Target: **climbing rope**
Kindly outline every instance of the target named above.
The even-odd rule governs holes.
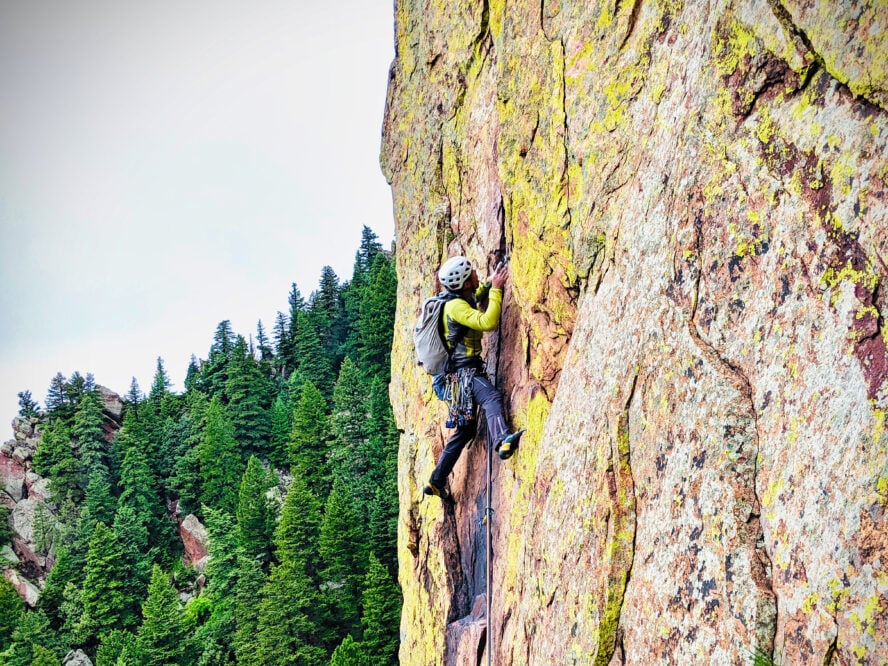
[[[492,507],[492,471],[493,447],[488,431],[487,445],[486,507],[482,521],[486,523],[486,600],[487,666],[491,666],[492,662],[493,646],[492,593],[492,562],[493,558],[492,539],[492,523],[494,511]],[[493,384],[498,387],[502,315],[497,325],[496,351]],[[504,238],[505,238],[504,211],[501,204],[500,209],[500,221]],[[509,258],[508,254],[503,247],[501,262],[507,263]]]
[[[484,519],[486,523],[486,590],[487,652],[487,665],[491,666],[492,661],[492,596],[491,592],[492,586],[492,521],[493,517],[492,500],[492,459],[493,451],[489,435],[487,441],[487,499]]]

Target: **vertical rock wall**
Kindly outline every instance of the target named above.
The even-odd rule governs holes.
[[[391,395],[401,431],[399,551],[403,591],[402,664],[475,663],[487,647],[476,599],[485,592],[483,527],[484,446],[469,448],[451,478],[454,505],[422,500],[421,490],[446,437],[443,409],[413,358],[410,330],[422,299],[433,292],[433,270],[447,254],[464,253],[486,273],[500,250],[513,257],[501,334],[487,336],[488,364],[506,393],[513,420],[528,429],[516,458],[495,465],[493,651],[497,665],[550,664],[751,663],[753,651],[763,651],[782,664],[882,664],[888,662],[888,327],[888,69],[888,10],[877,0],[848,3],[808,0],[541,2],[396,0],[396,55],[390,78],[381,162],[394,194],[399,284]]]

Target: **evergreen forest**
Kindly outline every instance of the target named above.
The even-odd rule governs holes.
[[[182,393],[173,392],[162,358],[146,395],[135,380],[123,400],[122,426],[112,435],[105,426],[101,395],[91,374],[53,377],[42,410],[27,390],[19,395],[22,416],[37,416],[41,437],[32,468],[48,480],[50,496],[34,527],[39,550],[53,563],[36,607],[27,608],[11,585],[0,576],[0,666],[58,665],[69,650],[82,649],[97,666],[221,665],[381,665],[397,663],[401,595],[397,582],[397,434],[388,397],[396,288],[394,258],[382,248],[375,233],[364,226],[351,280],[342,282],[330,267],[323,268],[317,288],[306,299],[293,283],[285,312],[279,312],[269,331],[259,322],[254,336],[237,334],[226,319],[217,326],[205,358],[191,357]],[[209,556],[203,572],[185,564],[177,521],[192,513],[207,528]],[[0,548],[11,540],[6,520],[0,520]]]

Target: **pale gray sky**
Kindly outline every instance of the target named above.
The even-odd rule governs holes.
[[[159,355],[179,389],[191,354],[206,358],[217,322],[229,318],[238,333],[254,333],[259,318],[270,331],[276,310],[286,311],[289,286],[295,280],[306,297],[316,287],[322,266],[329,263],[342,279],[349,277],[363,224],[370,226],[387,246],[393,235],[391,195],[377,164],[388,71],[394,53],[392,0],[264,0],[260,2],[217,0],[126,2],[118,0],[0,2],[0,441],[9,438],[8,424],[18,409],[16,393],[29,388],[41,406],[54,373],[93,372],[98,383],[124,393],[133,375],[147,391]]]

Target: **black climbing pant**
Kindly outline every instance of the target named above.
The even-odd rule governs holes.
[[[476,375],[473,380],[473,392],[476,405],[484,411],[486,417],[488,442],[494,446],[498,445],[507,433],[507,429],[503,413],[502,396],[499,390],[484,376]],[[466,445],[474,438],[477,430],[476,419],[469,420],[463,425],[457,427],[445,446],[441,456],[430,478],[431,483],[439,488],[443,488],[449,475]]]

